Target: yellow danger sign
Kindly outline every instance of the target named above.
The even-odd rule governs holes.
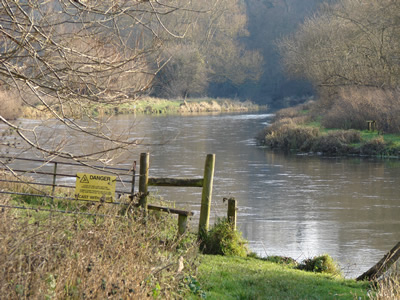
[[[83,173],[77,173],[76,179],[75,198],[78,200],[101,201],[104,202],[113,202],[115,199],[116,176],[103,175]]]

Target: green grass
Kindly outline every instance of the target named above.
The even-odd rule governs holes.
[[[319,274],[297,270],[287,266],[254,258],[246,258],[202,255],[201,262],[198,272],[198,280],[202,290],[205,294],[207,299],[367,299],[367,292],[369,288],[369,284],[365,282],[359,282],[337,278],[327,275]]]

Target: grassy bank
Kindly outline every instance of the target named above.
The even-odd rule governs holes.
[[[253,103],[249,101],[242,102],[237,100],[227,99],[214,99],[210,98],[188,99],[164,99],[144,97],[137,100],[124,102],[118,105],[104,105],[100,104],[87,106],[63,108],[64,113],[78,119],[84,115],[90,115],[94,117],[101,116],[99,117],[122,114],[180,114],[203,113],[208,113],[212,112],[216,113],[229,112],[242,112],[255,111],[266,108]],[[22,116],[28,118],[51,117],[51,116],[44,106],[39,105],[35,107],[29,107],[27,106],[22,109]],[[59,112],[60,108],[55,104],[54,109]]]
[[[310,105],[306,104],[293,108],[285,109],[278,112],[272,124],[266,128],[260,133],[258,138],[261,144],[269,147],[272,149],[279,149],[288,152],[314,153],[326,155],[350,155],[373,156],[400,157],[400,134],[389,134],[378,130],[372,131],[367,130],[367,124],[365,121],[365,130],[355,129],[346,129],[324,128],[321,118],[312,113],[310,109]]]
[[[199,271],[198,280],[204,293],[207,295],[207,299],[366,299],[369,286],[367,282],[359,282],[332,277],[332,275],[326,275],[296,270],[289,266],[253,258],[247,258],[216,256],[212,256],[206,255],[201,257],[201,263],[199,267]]]

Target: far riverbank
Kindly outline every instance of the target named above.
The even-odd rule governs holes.
[[[380,131],[371,126],[368,129],[368,122],[366,121],[364,130],[356,129],[347,129],[325,128],[321,121],[321,117],[316,116],[312,110],[313,103],[308,103],[299,106],[283,109],[277,112],[271,124],[265,128],[257,137],[259,143],[272,149],[276,149],[286,152],[313,154],[333,156],[361,156],[400,157],[400,134],[391,134]]]
[[[107,105],[99,104],[84,108],[90,111],[82,111],[82,107],[67,108],[63,108],[64,113],[72,115],[76,118],[80,115],[90,115],[94,117],[98,117],[115,115],[136,114],[185,114],[208,113],[253,112],[267,109],[267,107],[258,105],[248,100],[244,102],[237,100],[222,98],[204,98],[182,99],[166,99],[145,97],[137,100],[128,101],[118,105]],[[31,118],[52,117],[47,109],[40,109],[40,105],[34,108],[26,106],[22,110],[22,117],[27,118]]]

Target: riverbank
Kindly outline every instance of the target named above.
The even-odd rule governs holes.
[[[320,118],[310,113],[309,103],[295,107],[278,111],[272,123],[261,132],[258,136],[259,143],[272,149],[278,149],[282,151],[289,152],[324,155],[340,155],[394,157],[400,157],[400,134],[389,134],[376,130],[367,130],[368,123],[365,122],[365,130],[325,128],[322,124]]]
[[[0,292],[7,298],[35,298],[45,295],[49,298],[79,298],[152,299],[335,299],[366,299],[370,283],[341,279],[335,276],[297,270],[291,266],[250,257],[211,255],[200,254],[195,233],[177,237],[176,222],[167,214],[151,213],[146,219],[146,224],[139,213],[134,213],[135,222],[131,222],[131,218],[115,218],[122,213],[115,206],[110,209],[96,205],[85,209],[86,215],[69,215],[57,213],[57,219],[50,217],[56,213],[43,212],[39,209],[31,211],[6,209],[2,214],[0,230],[5,245],[0,252],[2,258],[0,262],[2,272]],[[24,198],[23,203],[43,207],[44,203],[35,203],[46,200]],[[56,202],[52,209],[63,209],[63,202]],[[2,198],[1,204],[12,205],[17,199],[11,202],[5,202]]]
[[[34,298],[44,294],[51,298],[89,298],[186,299],[353,299],[367,299],[370,284],[342,278],[335,262],[327,254],[300,262],[286,257],[276,257],[260,258],[247,250],[246,243],[225,219],[215,223],[207,235],[202,235],[201,250],[205,253],[209,251],[226,255],[203,255],[199,250],[198,234],[188,232],[183,235],[177,235],[177,221],[170,214],[151,211],[145,217],[140,210],[128,209],[124,206],[71,202],[67,200],[38,197],[33,195],[1,195],[0,203],[3,207],[0,225],[0,232],[5,246],[0,249],[1,281],[0,290],[6,298]],[[37,194],[37,189],[3,181],[0,187],[20,193]],[[54,193],[59,197],[72,197],[73,191],[63,188],[57,188]],[[5,178],[14,178],[4,173]],[[151,201],[162,201],[152,197]],[[51,188],[44,188],[47,194]],[[64,214],[67,210],[74,214]]]
[[[75,107],[63,108],[64,113],[68,115],[72,115],[75,119],[86,114],[95,117],[99,117],[126,114],[182,114],[205,113],[245,112],[249,112],[262,110],[266,110],[266,106],[261,106],[249,101],[242,102],[238,100],[219,98],[173,99],[165,99],[144,97],[137,100],[131,101],[117,105],[92,105],[83,109],[82,107]],[[43,106],[39,105],[35,107],[26,106],[22,108],[22,117],[27,118],[51,117],[50,112]],[[53,107],[57,113],[60,110],[58,106]]]

